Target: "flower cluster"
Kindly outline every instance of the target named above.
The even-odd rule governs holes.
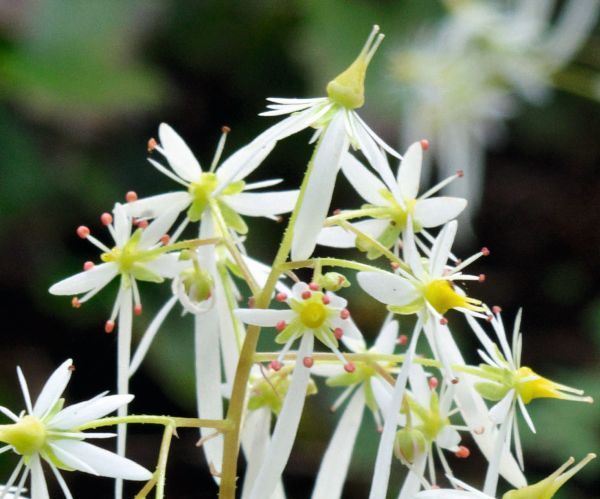
[[[385,143],[360,117],[367,67],[383,38],[376,25],[356,60],[326,86],[326,96],[308,99],[271,98],[266,116],[288,115],[220,163],[229,129],[225,127],[210,167],[204,169],[184,140],[167,123],[159,125],[158,138],[148,141],[149,163],[180,186],[179,190],[140,198],[132,191],[110,212],[99,217],[115,242],[105,245],[84,225],[76,233],[100,250],[99,262],[86,261],[81,272],[50,287],[50,294],[72,296],[72,307],[79,308],[118,276],[119,286],[115,303],[103,330],[118,334],[117,395],[102,395],[66,408],[61,396],[74,369],[70,360],[58,367],[33,405],[22,372],[18,372],[27,410],[18,415],[0,406],[12,423],[0,425],[0,453],[11,450],[21,456],[0,497],[21,497],[30,475],[32,499],[49,498],[41,462],[47,462],[67,499],[72,497],[60,471],[78,471],[116,478],[116,499],[122,498],[122,480],[146,480],[144,495],[155,486],[157,499],[164,497],[166,462],[171,438],[178,427],[200,428],[200,445],[223,499],[235,498],[238,456],[243,451],[247,464],[241,492],[244,499],[285,498],[282,474],[291,453],[307,398],[316,392],[322,378],[327,389],[342,389],[330,408],[335,411],[345,406],[325,452],[311,497],[318,499],[341,498],[356,440],[366,408],[375,423],[368,428],[379,442],[370,494],[371,499],[388,498],[391,466],[406,466],[408,475],[397,494],[399,498],[497,497],[500,476],[509,484],[503,499],[548,499],[594,455],[565,473],[572,461],[541,482],[528,486],[519,430],[519,412],[534,433],[536,429],[526,406],[541,398],[591,403],[583,392],[549,380],[522,363],[521,311],[517,315],[511,340],[506,333],[499,310],[470,295],[464,283],[483,283],[486,275],[466,272],[468,266],[491,252],[485,247],[463,261],[452,252],[460,215],[468,204],[463,198],[438,195],[448,184],[461,182],[462,170],[419,195],[423,157],[430,144],[425,140],[414,142],[402,156]],[[197,418],[127,415],[129,379],[137,372],[172,311],[178,307],[190,319],[196,382]],[[282,180],[247,181],[282,139],[311,127],[314,150],[299,190],[268,191]],[[276,218],[291,211],[288,226],[270,267],[249,256],[244,243],[251,234],[245,217]],[[126,424],[155,423],[166,428],[156,470],[153,474],[126,458]],[[369,296],[388,310],[376,339],[369,345],[354,319],[346,290],[355,279],[363,300]],[[141,286],[167,283],[172,292],[132,349],[134,317],[142,314]],[[489,463],[482,492],[455,478],[454,459],[467,459],[471,453],[463,437],[469,434]],[[464,319],[481,345],[482,365],[467,365],[451,328]],[[366,203],[328,214],[339,169]],[[117,455],[84,441],[114,435],[83,430],[118,424]],[[316,245],[361,250],[366,262],[314,255]],[[275,351],[258,351],[259,341],[276,346]],[[394,175],[389,157],[401,160]],[[410,334],[400,334],[400,325],[413,328]],[[117,409],[118,417],[104,418]]]

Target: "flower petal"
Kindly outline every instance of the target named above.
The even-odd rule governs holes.
[[[177,175],[183,179],[192,182],[197,181],[202,172],[200,164],[183,139],[166,123],[161,123],[159,127],[159,138],[166,157],[170,165]]]
[[[422,478],[424,475],[428,454],[426,452],[418,455],[409,472],[402,486],[398,499],[414,499],[416,494],[418,493],[422,486]]]
[[[457,229],[457,222],[454,220],[444,226],[436,238],[431,250],[430,265],[430,274],[433,278],[442,277],[443,270],[449,257],[456,233]]]
[[[309,175],[303,198],[299,200],[300,205],[297,214],[296,223],[294,227],[291,255],[291,260],[303,260],[309,258],[314,250],[318,236],[329,208],[342,155],[348,150],[348,141],[344,124],[344,113],[341,111],[336,113],[324,132],[313,158],[312,169]]]
[[[426,374],[422,366],[418,364],[413,364],[410,370],[409,377],[410,389],[416,400],[422,407],[429,407],[431,399],[431,390],[429,387]]]
[[[170,253],[168,254],[164,254],[152,261],[143,264],[144,268],[149,269],[152,273],[165,278],[171,279],[178,276],[182,270],[189,266],[189,261],[183,261],[179,259],[179,253]]]
[[[419,297],[419,293],[409,281],[397,275],[387,272],[358,272],[357,279],[363,290],[379,301],[385,304],[402,306],[411,303]]]
[[[219,192],[233,181],[242,180],[252,173],[265,159],[270,153],[276,144],[276,141],[262,142],[256,139],[234,153],[217,168],[216,173],[220,183]]]
[[[60,460],[68,454],[75,457],[80,461],[95,471],[98,475],[108,477],[139,481],[149,480],[152,476],[151,472],[129,459],[119,456],[114,453],[93,445],[81,441],[71,440],[59,440],[54,443],[53,448],[57,448],[65,452],[61,455],[57,454]],[[66,462],[65,464],[82,471],[88,471],[78,466],[76,462]]]
[[[70,379],[72,373],[71,368],[73,364],[72,360],[68,359],[59,366],[53,373],[47,381],[36,401],[33,407],[33,415],[39,418],[43,417],[49,409],[51,409],[61,396],[65,389]]]
[[[33,454],[28,465],[31,470],[31,497],[37,499],[49,499],[49,494],[40,459],[38,454]]]
[[[420,226],[427,228],[436,227],[444,224],[455,218],[465,209],[467,202],[465,199],[453,197],[437,197],[417,201],[414,210],[414,218]]]
[[[353,232],[342,227],[334,226],[336,227],[326,227],[321,230],[317,239],[317,244],[325,246],[339,248],[350,248],[355,246],[356,240],[356,234]],[[352,223],[352,225],[362,232],[376,239],[379,237],[389,224],[389,220],[383,219],[370,219]]]
[[[186,191],[177,191],[143,198],[125,205],[125,209],[129,216],[137,218],[155,218],[161,214],[177,207],[178,211],[183,211],[192,201],[190,194]]]
[[[290,191],[268,192],[248,193],[244,192],[227,198],[227,202],[234,210],[243,215],[259,217],[260,216],[272,216],[292,211],[296,203],[299,191],[295,190]]]
[[[359,160],[354,157],[351,153],[347,152],[343,157],[341,163],[342,171],[348,180],[360,196],[369,203],[378,206],[387,204],[385,199],[381,193],[388,191],[384,183],[381,181],[362,164]]]
[[[383,325],[378,335],[372,348],[375,352],[383,354],[393,354],[396,345],[399,329],[399,325],[396,320],[392,320]]]
[[[490,409],[489,414],[490,418],[494,423],[499,424],[504,423],[508,416],[514,401],[515,397],[515,390],[513,389],[508,392],[503,398]]]
[[[264,327],[274,327],[278,322],[282,321],[289,322],[296,316],[295,312],[291,310],[252,309],[236,309],[235,312],[236,316],[244,323]]]
[[[402,195],[405,199],[415,199],[417,196],[419,188],[421,172],[422,154],[422,145],[418,142],[414,142],[407,150],[403,157],[398,170],[397,179]]]
[[[118,269],[116,264],[109,262],[96,265],[89,270],[84,271],[62,280],[50,287],[49,292],[55,295],[74,295],[81,294],[96,288],[101,288],[107,285],[112,279],[118,275]]]
[[[174,209],[172,208],[161,214],[143,230],[139,243],[139,249],[146,249],[156,244],[163,235],[167,234],[170,229],[179,215],[180,211],[177,207]]]
[[[131,236],[132,221],[131,220],[122,204],[116,203],[113,209],[113,213],[115,234],[115,242],[118,247],[124,246]]]
[[[336,499],[341,497],[342,491],[347,474],[353,450],[362,419],[365,405],[364,393],[363,389],[358,389],[352,397],[339,421],[325,453],[316,480],[311,499]]]
[[[436,442],[439,447],[454,452],[458,451],[458,446],[461,441],[461,436],[457,430],[449,426],[445,426],[436,438]]]
[[[127,394],[122,395],[111,395],[93,399],[69,406],[62,410],[52,418],[50,425],[52,429],[68,430],[75,429],[80,426],[93,420],[101,418],[113,412],[119,408],[126,405],[133,400],[134,396]]]

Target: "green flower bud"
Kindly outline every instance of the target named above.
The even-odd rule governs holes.
[[[317,284],[325,290],[335,292],[343,288],[347,288],[351,285],[348,279],[342,274],[335,272],[328,272],[318,278]]]
[[[427,440],[421,431],[413,428],[403,428],[397,432],[394,444],[394,453],[398,459],[412,464],[418,456],[425,452],[427,445]]]

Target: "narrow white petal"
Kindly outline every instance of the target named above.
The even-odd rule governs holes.
[[[436,197],[417,201],[414,210],[414,219],[418,222],[420,226],[427,228],[436,227],[444,224],[457,217],[463,211],[467,204],[466,199],[451,197]]]
[[[437,437],[436,442],[439,447],[454,452],[458,450],[458,446],[461,441],[461,436],[457,430],[449,426],[445,426]]]
[[[48,462],[49,465],[59,484],[64,495],[65,495],[65,499],[74,499],[64,479],[60,473],[57,468],[52,462]]]
[[[31,470],[31,495],[32,499],[49,499],[49,495],[40,459],[38,454],[34,454],[31,459],[28,465]]]
[[[270,496],[276,486],[289,458],[298,428],[303,410],[306,395],[306,391],[310,377],[310,369],[305,367],[302,363],[297,363],[292,374],[292,379],[274,430],[272,439],[259,472],[249,495],[249,499],[263,499]],[[314,339],[312,334],[304,333],[298,353],[299,359],[312,355]]]
[[[242,180],[252,173],[265,159],[269,155],[276,143],[275,141],[265,142],[261,142],[257,139],[237,151],[225,160],[222,165],[217,168],[216,173],[219,180],[219,188],[218,193],[233,181]]]
[[[292,260],[303,260],[310,257],[315,247],[317,238],[321,229],[329,208],[342,155],[348,150],[348,142],[344,125],[344,112],[338,112],[328,125],[318,145],[313,160],[312,169],[306,187],[303,198],[299,200],[300,204],[296,221],[294,228],[291,255]]]
[[[502,399],[491,408],[489,414],[490,418],[494,423],[499,424],[503,423],[509,416],[509,412],[512,406],[514,401],[515,391],[511,389]]]
[[[292,211],[296,203],[299,191],[295,190],[291,191],[267,192],[249,193],[243,192],[237,195],[226,198],[227,204],[242,215],[259,217],[262,216],[272,216]]]
[[[140,481],[149,480],[152,476],[151,472],[129,459],[117,455],[111,452],[96,446],[81,441],[71,440],[60,440],[55,443],[55,446],[75,457],[92,469],[95,470],[98,475],[115,478],[120,478],[128,480]]]
[[[319,245],[338,248],[350,248],[355,246],[356,240],[356,234],[353,232],[342,227],[335,226],[323,228],[320,232],[317,241]],[[379,237],[389,224],[389,220],[381,219],[370,219],[352,223],[352,225],[362,232],[376,239]]]
[[[72,360],[68,359],[56,369],[47,381],[36,401],[33,407],[33,415],[39,418],[43,417],[49,409],[51,409],[61,396],[65,389],[71,377],[71,368],[73,364]]]
[[[350,318],[345,320],[341,319],[337,323],[343,330],[343,334],[341,341],[351,352],[362,352],[366,350],[366,343],[362,334],[352,319]]]
[[[406,305],[414,301],[419,297],[419,293],[409,281],[397,275],[387,272],[358,272],[357,277],[358,281],[363,290],[380,302],[390,305]]]
[[[217,312],[219,317],[220,335],[220,344],[222,355],[222,359],[226,381],[233,385],[240,352],[245,336],[245,330],[243,325],[240,320],[236,317],[233,308],[235,304],[229,302],[224,286],[232,286],[231,281],[225,281],[230,278],[226,272],[224,277],[221,272],[218,272],[215,281],[215,296]]]
[[[127,394],[121,395],[113,395],[100,397],[73,405],[67,407],[61,411],[51,420],[50,425],[52,429],[56,429],[67,430],[74,429],[86,423],[103,417],[113,412],[119,408],[125,406],[133,400],[134,396]]]
[[[310,104],[323,103],[329,100],[325,97],[307,98],[286,98],[270,97],[265,100],[273,103],[285,105],[288,104],[294,105],[299,104]]]
[[[179,253],[168,253],[160,256],[154,260],[143,264],[143,266],[152,272],[164,278],[172,279],[178,276],[182,270],[189,266],[189,261],[183,261],[179,259]]]
[[[146,249],[157,243],[163,235],[167,234],[173,225],[179,215],[180,211],[178,207],[174,209],[172,208],[161,214],[143,230],[139,243],[139,249]]]
[[[172,168],[179,177],[190,182],[197,181],[202,172],[200,164],[183,139],[166,123],[162,123],[159,127],[159,137],[162,148],[169,163]]]
[[[63,440],[53,441],[48,443],[49,447],[51,448],[52,452],[61,463],[67,467],[88,473],[98,476],[99,474],[95,469],[78,456],[73,454],[71,450],[62,448],[62,444],[66,442],[75,442],[75,440],[69,440],[65,439]]]
[[[114,222],[113,222],[115,233],[115,242],[117,246],[122,247],[128,241],[131,236],[132,221],[131,220],[122,204],[116,203],[113,209],[113,216]]]
[[[407,227],[403,234],[403,255],[406,262],[410,267],[413,273],[418,279],[422,280],[425,276],[425,272],[421,258],[421,257],[416,246],[414,233],[412,223],[413,225],[412,217],[409,215],[407,219]]]
[[[402,195],[405,199],[414,199],[417,197],[420,183],[422,156],[422,145],[418,142],[414,142],[407,150],[403,157],[398,170],[397,179]]]
[[[27,410],[29,414],[33,414],[33,408],[30,394],[28,386],[26,380],[20,367],[17,365],[17,374],[21,390],[23,395]]]
[[[203,419],[223,419],[222,399],[220,390],[221,382],[221,371],[218,312],[214,307],[203,315],[194,316],[195,348],[196,392],[199,417]],[[208,463],[214,465],[218,471],[221,465],[223,449],[223,436],[218,436],[205,442],[202,447]],[[203,438],[213,434],[215,430],[208,428],[202,428],[200,432]],[[214,477],[215,481],[219,482],[218,477]]]
[[[342,491],[347,474],[353,450],[362,419],[365,405],[363,389],[358,389],[352,397],[339,421],[322,460],[313,491],[312,499],[337,499],[341,497]]]
[[[427,461],[427,452],[417,457],[402,486],[398,499],[414,499],[416,494],[418,493],[422,486],[422,478],[425,472]]]
[[[378,335],[372,348],[375,352],[385,354],[393,354],[397,341],[399,329],[399,324],[395,319],[386,323],[382,328]]]
[[[342,365],[341,366],[339,362],[335,363],[315,363],[310,371],[314,375],[324,377],[330,377],[339,375],[344,373],[345,371]]]
[[[131,377],[138,369],[146,355],[156,335],[160,329],[164,321],[174,306],[177,302],[177,296],[172,296],[165,304],[154,318],[144,333],[132,359],[129,369],[129,376]]]
[[[452,221],[445,225],[438,235],[432,247],[430,262],[431,268],[430,273],[433,278],[441,276],[451,251],[457,229],[457,221]]]
[[[439,489],[435,490],[421,491],[413,499],[495,499],[482,493],[478,493],[469,491],[461,491],[450,489]]]
[[[125,209],[129,216],[137,218],[155,218],[161,214],[177,207],[178,211],[183,211],[191,203],[192,199],[190,195],[187,191],[178,191],[143,198],[125,205]]]
[[[50,287],[49,292],[55,295],[75,295],[85,293],[93,289],[105,287],[118,273],[118,266],[112,262],[96,265],[91,269],[74,275],[59,282]]]
[[[413,364],[409,372],[409,380],[411,392],[419,404],[424,407],[429,407],[431,398],[431,391],[426,374],[422,366],[418,364]]]
[[[388,191],[387,187],[357,159],[348,151],[342,158],[342,171],[348,180],[360,196],[369,203],[377,206],[386,205],[386,201],[381,192]]]
[[[272,179],[255,182],[251,183],[247,183],[244,188],[244,192],[245,192],[262,188],[266,188],[280,184],[284,179],[279,178],[277,179]]]
[[[283,321],[288,322],[292,320],[296,315],[294,311],[290,310],[252,309],[238,309],[234,311],[236,315],[243,323],[265,327],[274,327],[278,322]]]

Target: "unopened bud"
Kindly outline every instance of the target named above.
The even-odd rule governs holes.
[[[317,282],[319,286],[328,291],[335,292],[343,288],[349,287],[350,283],[344,275],[337,272],[328,272],[321,276],[320,276]]]
[[[414,463],[415,459],[425,452],[427,446],[427,442],[425,437],[421,431],[413,428],[403,428],[396,433],[394,444],[394,452],[397,458],[408,463]]]

